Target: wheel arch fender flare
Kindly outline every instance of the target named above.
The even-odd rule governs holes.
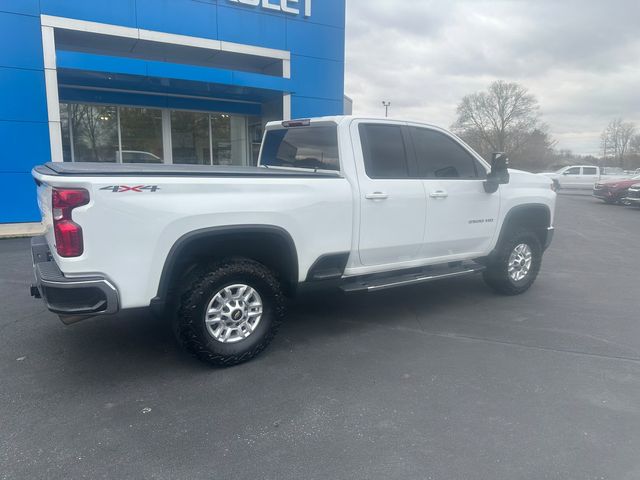
[[[151,301],[151,308],[158,313],[163,310],[167,302],[175,275],[181,272],[181,261],[186,257],[197,255],[201,251],[212,257],[211,252],[221,245],[229,248],[223,250],[220,257],[226,257],[225,251],[230,251],[232,256],[243,256],[243,248],[250,247],[253,253],[260,252],[265,258],[269,257],[269,249],[277,245],[277,258],[273,257],[274,261],[280,262],[278,270],[282,275],[282,279],[292,293],[296,290],[299,279],[297,249],[292,236],[283,228],[271,225],[255,225],[251,224],[213,227],[203,228],[186,233],[175,241],[165,258],[159,282],[156,296]],[[255,260],[255,255],[247,255]]]
[[[544,246],[547,242],[548,229],[551,227],[551,210],[549,206],[543,203],[532,203],[528,204],[518,205],[510,209],[505,216],[492,255],[498,247],[499,248],[511,228],[517,225],[531,227],[540,237],[540,243]]]

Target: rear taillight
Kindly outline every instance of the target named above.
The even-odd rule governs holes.
[[[83,243],[82,228],[72,220],[72,209],[85,205],[89,202],[89,192],[84,189],[52,189],[52,196],[53,222],[56,245],[56,249],[59,255],[63,257],[76,257],[82,255],[83,251]]]

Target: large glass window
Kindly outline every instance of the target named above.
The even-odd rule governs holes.
[[[64,161],[143,163],[166,163],[205,165],[239,165],[254,164],[260,139],[253,135],[250,140],[248,122],[252,124],[252,133],[257,134],[256,124],[261,124],[260,118],[226,114],[212,114],[204,112],[173,111],[150,108],[108,106],[61,103],[61,123]],[[168,158],[164,158],[165,149]]]
[[[250,118],[248,124],[248,130],[250,149],[250,157],[252,165],[257,165],[262,140],[263,132],[263,128],[262,121],[258,118]]]
[[[171,129],[173,164],[188,164],[209,165],[211,162],[210,151],[209,114],[181,111],[171,111]]]
[[[337,136],[337,126],[308,127],[268,130],[265,140],[261,162],[262,165],[304,168],[327,170],[340,170],[339,162]]]
[[[434,178],[467,179],[479,178],[478,169],[475,159],[459,144],[443,133],[424,128],[410,127],[415,148],[418,167],[418,174],[421,178],[436,179]]]
[[[122,154],[122,163],[162,163],[163,151],[162,116],[162,111],[158,109],[124,107],[120,107],[120,119]]]
[[[232,150],[231,137],[231,124],[230,115],[225,114],[211,115],[212,142],[213,162],[214,165],[232,165]]]
[[[392,179],[407,178],[409,174],[408,170],[407,155],[405,145],[403,138],[401,126],[397,125],[371,124],[361,124],[359,128],[363,149],[365,168],[368,176],[373,179]]]
[[[61,104],[63,151],[65,159],[81,162],[117,162],[118,142],[118,134],[117,111],[116,107],[108,106],[100,106],[77,104]]]

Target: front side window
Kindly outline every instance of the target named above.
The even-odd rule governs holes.
[[[363,150],[365,169],[368,177],[374,179],[401,179],[409,177],[407,155],[401,126],[397,125],[373,124],[360,124],[359,129]]]
[[[572,167],[565,171],[565,175],[580,175],[581,171],[581,168],[579,167]]]
[[[475,179],[486,177],[484,171],[473,157],[458,143],[443,133],[424,128],[410,127],[411,135],[414,143],[419,177],[430,179]]]
[[[311,126],[305,127],[271,130],[266,133],[260,163],[265,166],[302,168],[318,170],[329,170],[340,171],[338,150],[337,131],[337,126]]]

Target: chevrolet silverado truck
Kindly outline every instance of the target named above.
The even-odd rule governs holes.
[[[544,172],[539,174],[551,178],[554,184],[556,190],[565,189],[593,189],[596,184],[609,181],[629,178],[622,169],[613,167],[602,167],[590,165],[576,165],[564,167],[555,172]]]
[[[231,366],[255,357],[270,343],[285,314],[286,300],[307,288],[339,288],[346,292],[370,292],[481,272],[487,285],[506,296],[524,293],[533,283],[540,269],[543,253],[551,242],[556,195],[549,178],[510,169],[505,154],[495,154],[492,166],[454,135],[438,127],[418,123],[354,117],[325,117],[267,124],[256,167],[131,164],[48,163],[33,169],[46,234],[31,241],[36,282],[30,290],[66,323],[143,307],[172,318],[178,342],[197,358],[214,365]]]

